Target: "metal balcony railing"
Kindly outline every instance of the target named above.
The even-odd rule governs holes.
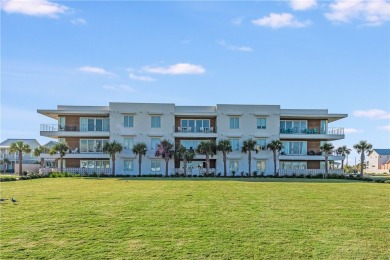
[[[336,135],[344,135],[344,128],[336,127],[330,127],[326,129],[310,128],[303,128],[295,127],[293,128],[280,128],[280,133],[283,134],[317,134]]]
[[[89,132],[87,131],[94,132],[98,132],[105,131],[105,132],[109,131],[109,126],[95,125],[91,124],[71,125],[67,125],[63,126],[55,124],[41,124],[40,127],[40,131],[54,132],[59,131],[81,132]]]

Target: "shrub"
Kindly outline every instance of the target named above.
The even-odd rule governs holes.
[[[17,180],[17,177],[15,176],[1,176],[0,178],[0,182],[15,181]]]

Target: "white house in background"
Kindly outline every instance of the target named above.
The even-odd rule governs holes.
[[[27,154],[23,153],[23,163],[21,164],[36,164],[40,160],[39,158],[34,156],[34,149],[40,146],[39,142],[35,139],[7,139],[1,143],[0,144],[0,156],[1,160],[7,159],[11,162],[6,166],[8,171],[11,171],[15,169],[15,164],[19,163],[18,162],[18,153],[12,153],[10,152],[10,148],[11,144],[18,141],[22,141],[24,143],[29,145],[31,149],[31,152]],[[3,170],[3,168],[0,169]]]
[[[266,145],[275,139],[283,142],[284,148],[279,158],[278,169],[286,171],[306,172],[325,169],[324,157],[319,150],[320,145],[326,141],[340,140],[344,138],[344,129],[339,127],[330,127],[329,124],[346,117],[346,114],[331,114],[325,109],[281,109],[279,105],[256,105],[218,104],[214,106],[178,106],[174,104],[150,103],[120,103],[112,102],[107,106],[59,106],[53,110],[42,109],[37,112],[56,121],[51,124],[41,124],[41,135],[66,142],[70,148],[70,152],[65,156],[65,167],[70,171],[79,171],[88,169],[92,172],[108,172],[111,164],[109,155],[104,153],[102,148],[106,142],[115,140],[121,143],[124,149],[116,158],[116,174],[138,175],[138,162],[137,157],[132,151],[133,144],[140,142],[145,142],[149,148],[142,162],[142,174],[165,174],[165,163],[161,158],[155,156],[156,147],[162,139],[171,140],[177,147],[180,143],[187,148],[195,149],[201,140],[212,140],[217,142],[222,139],[229,139],[233,147],[233,152],[229,153],[227,165],[229,174],[233,171],[237,173],[248,171],[248,155],[241,152],[243,141],[251,138],[257,141],[259,152],[253,154],[251,170],[268,175],[273,174],[273,160],[272,153],[266,149]],[[196,155],[195,159],[187,165],[188,173],[197,174],[204,171],[205,163],[205,155]],[[218,152],[210,161],[211,172],[223,173],[222,153]],[[169,173],[182,172],[183,162],[177,159],[171,159],[169,163]],[[345,158],[341,156],[330,156],[329,160],[340,161]]]
[[[382,173],[387,172],[385,173],[390,173],[390,149],[373,149],[373,152],[368,157],[368,165],[365,171],[368,173]]]

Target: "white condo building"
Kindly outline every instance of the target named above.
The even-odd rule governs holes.
[[[162,139],[168,139],[177,146],[181,144],[187,148],[195,149],[201,140],[214,140],[217,144],[220,139],[229,139],[234,150],[227,156],[227,174],[248,172],[248,155],[240,151],[244,140],[255,139],[260,152],[252,154],[251,169],[261,174],[272,175],[274,170],[272,151],[267,150],[266,145],[274,140],[281,140],[284,147],[279,156],[277,168],[286,171],[292,170],[302,172],[325,168],[324,157],[318,149],[323,142],[344,139],[344,128],[330,126],[335,121],[345,118],[348,114],[331,114],[325,109],[281,109],[279,105],[254,105],[220,104],[213,106],[178,106],[174,104],[126,103],[111,102],[108,106],[59,106],[54,110],[38,109],[38,113],[54,119],[54,124],[41,124],[41,135],[65,141],[70,148],[70,152],[64,157],[66,170],[74,172],[87,168],[89,172],[110,172],[111,163],[109,154],[102,153],[104,142],[116,141],[122,144],[124,150],[116,156],[116,174],[131,175],[138,175],[138,158],[132,151],[133,145],[140,142],[146,143],[148,150],[142,161],[142,174],[165,174],[165,163],[163,159],[155,156],[156,148]],[[205,165],[205,155],[196,155],[195,159],[187,165],[188,173],[198,174],[203,172]],[[215,174],[223,173],[222,153],[217,152],[210,160],[210,167]],[[179,173],[184,164],[177,159],[171,159],[169,163],[169,174]],[[340,161],[345,158],[341,156],[329,156],[329,161]]]

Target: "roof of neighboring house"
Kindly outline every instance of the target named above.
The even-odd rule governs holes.
[[[373,149],[374,151],[380,155],[390,155],[390,149]]]
[[[35,139],[6,139],[6,140],[1,143],[0,142],[0,147],[1,147],[5,148],[10,147],[11,144],[18,141],[22,141],[26,144],[27,144],[31,147],[36,147],[40,146],[39,142]]]
[[[50,148],[56,144],[58,143],[55,141],[50,141],[44,145],[43,146]]]

